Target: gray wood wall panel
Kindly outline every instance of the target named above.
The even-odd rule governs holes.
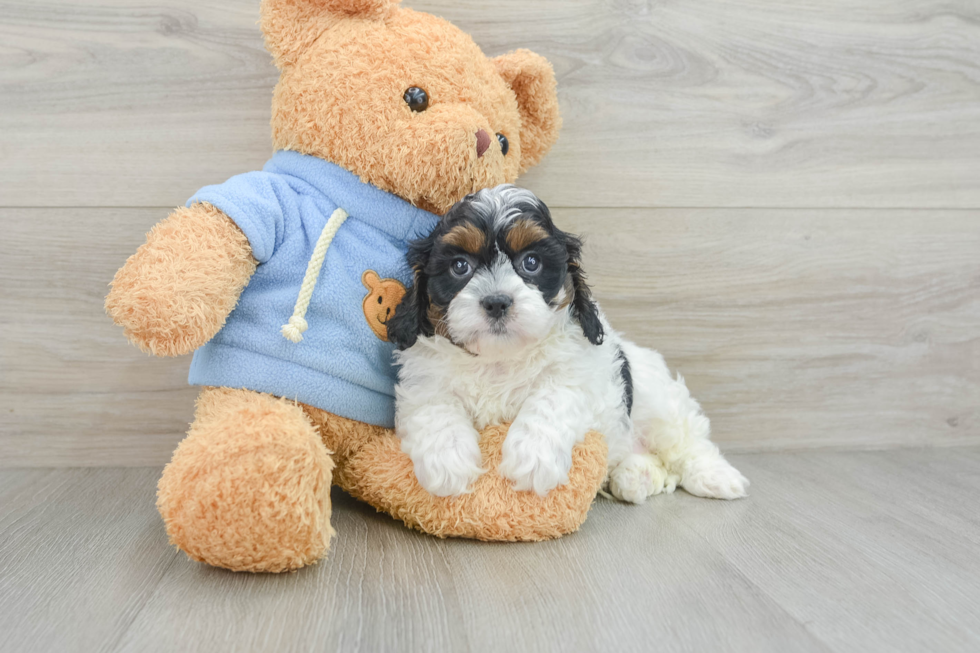
[[[501,0],[492,4],[448,0],[407,1],[405,5],[443,15],[471,34],[489,55],[528,46],[549,57],[557,70],[566,128],[557,148],[527,182],[565,206],[980,207],[976,152],[980,151],[980,4],[947,0],[880,0],[779,3],[744,0],[629,1]],[[268,105],[276,76],[257,29],[258,2],[169,0],[149,5],[122,0],[0,1],[0,204],[8,206],[165,206],[179,203],[200,186],[258,166],[269,156]]]
[[[716,439],[734,449],[822,447],[861,447],[978,442],[980,430],[980,211],[941,212],[885,210],[575,210],[558,211],[559,222],[587,236],[587,267],[598,298],[614,324],[638,342],[662,350],[671,366],[682,373],[712,420]]]
[[[559,226],[586,235],[586,264],[596,295],[615,326],[640,343],[661,350],[673,368],[682,373],[712,419],[716,438],[728,451],[833,447],[860,448],[921,444],[946,445],[980,442],[980,235],[978,211],[900,210],[562,209],[554,213]],[[185,385],[189,358],[154,359],[131,347],[103,313],[102,301],[113,272],[142,241],[144,233],[167,209],[0,209],[5,238],[0,241],[0,466],[142,464],[165,463],[191,418],[195,391]],[[44,232],[43,247],[36,248],[38,232]]]
[[[445,16],[472,34],[488,54],[529,46],[550,58],[558,75],[566,129],[551,156],[523,182],[545,198],[564,227],[589,235],[588,265],[597,295],[615,325],[640,343],[658,348],[685,377],[713,420],[716,437],[730,451],[980,443],[980,4],[947,0],[835,0],[819,3],[695,0],[689,2],[506,0],[493,4],[447,0],[405,1],[406,5]],[[269,155],[269,102],[276,75],[257,28],[258,0],[199,3],[171,0],[149,5],[128,0],[0,1],[0,466],[158,464],[166,460],[191,418],[195,390],[184,385],[188,359],[152,360],[129,346],[101,312],[107,282],[151,226],[202,185],[260,166]]]

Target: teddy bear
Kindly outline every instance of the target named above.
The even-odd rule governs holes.
[[[578,529],[604,479],[606,450],[601,434],[592,433],[576,448],[568,483],[545,496],[516,491],[495,472],[507,426],[490,426],[480,437],[487,472],[468,494],[454,499],[432,497],[421,488],[393,430],[394,372],[386,324],[413,279],[404,258],[409,240],[425,236],[454,203],[472,191],[512,181],[542,158],[557,138],[560,125],[554,72],[545,58],[524,49],[488,59],[468,35],[441,18],[399,6],[398,0],[262,0],[260,25],[280,75],[272,100],[273,157],[263,168],[202,189],[155,227],[113,278],[105,309],[135,345],[154,356],[193,354],[188,381],[202,387],[191,426],[159,479],[157,504],[171,542],[195,560],[237,571],[289,572],[325,557],[334,533],[330,523],[332,483],[416,529],[435,535],[511,541],[553,538]]]
[[[406,293],[406,289],[400,280],[390,278],[382,279],[372,270],[366,270],[363,274],[361,280],[368,292],[363,301],[363,309],[366,321],[376,336],[383,341],[388,342],[387,322],[393,315],[395,310]]]

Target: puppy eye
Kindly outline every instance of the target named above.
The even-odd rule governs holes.
[[[457,276],[462,277],[467,275],[470,270],[470,265],[464,258],[457,258],[452,262],[451,267],[453,273]]]
[[[420,112],[425,111],[428,107],[429,99],[426,91],[418,87],[413,86],[407,89],[402,97],[406,103],[413,112]]]
[[[535,254],[529,254],[523,259],[522,264],[523,269],[528,273],[532,274],[538,271],[540,267],[540,261]]]
[[[496,135],[501,148],[502,154],[507,155],[509,148],[509,142],[507,138],[502,133],[497,133]]]

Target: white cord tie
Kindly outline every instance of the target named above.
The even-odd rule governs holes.
[[[337,208],[332,214],[325,225],[317,241],[306,270],[301,288],[295,304],[293,313],[287,324],[282,325],[281,332],[285,338],[295,343],[303,341],[303,333],[309,328],[305,316],[325,258],[326,253],[333,239],[341,226],[348,217],[348,213],[343,208]]]

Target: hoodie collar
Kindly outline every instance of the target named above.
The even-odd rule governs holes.
[[[355,174],[337,165],[316,157],[287,150],[278,150],[264,167],[264,171],[293,177],[310,186],[330,200],[333,204],[344,209],[352,218],[376,228],[389,235],[400,240],[422,237],[428,234],[440,220],[439,216],[423,210],[395,195],[363,181]]]

